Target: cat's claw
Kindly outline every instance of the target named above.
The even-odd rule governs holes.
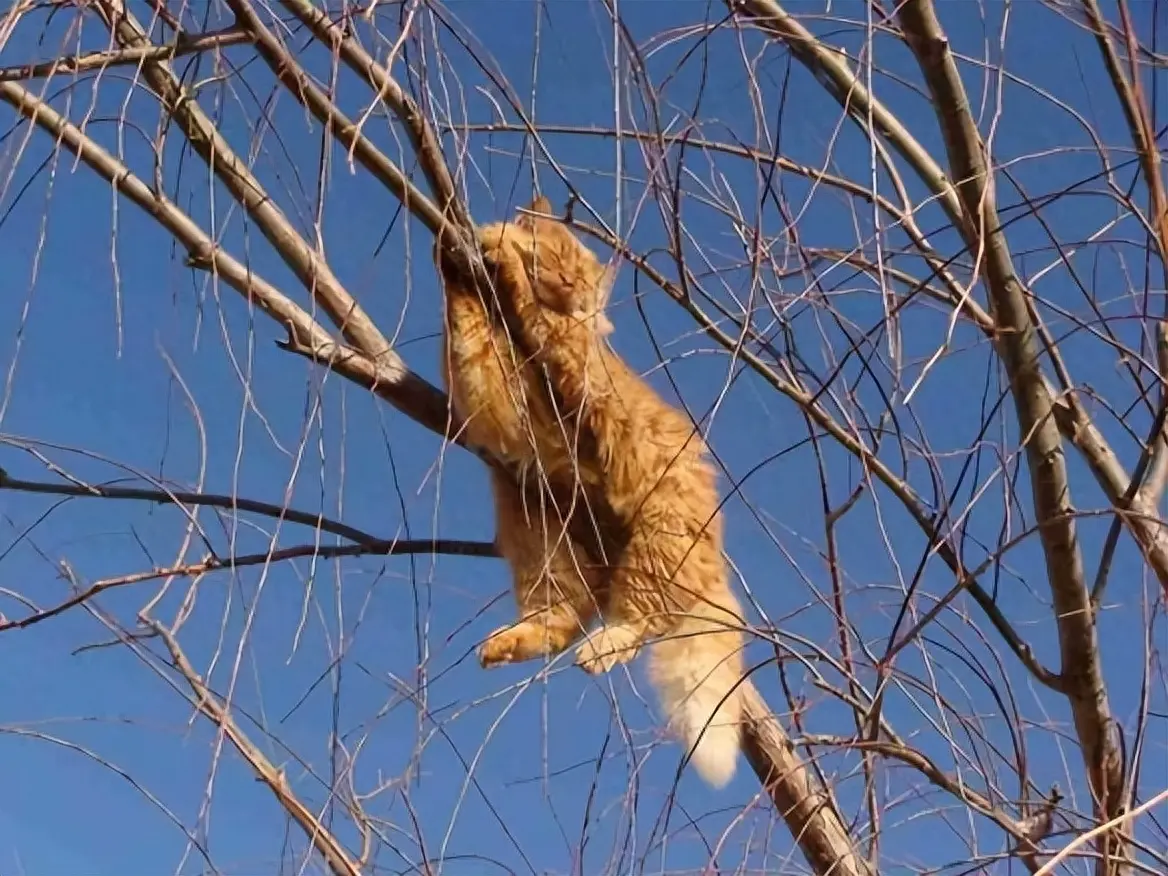
[[[640,645],[640,637],[635,630],[625,626],[603,626],[592,633],[575,651],[575,663],[590,674],[607,673],[616,666],[630,661],[637,655]]]

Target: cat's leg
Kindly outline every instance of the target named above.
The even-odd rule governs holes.
[[[442,367],[453,407],[461,420],[467,444],[485,449],[498,458],[517,463],[534,457],[534,439],[531,433],[530,414],[522,383],[521,364],[514,349],[509,345],[503,332],[492,324],[482,302],[466,292],[448,289]]]
[[[693,551],[695,539],[686,535],[684,520],[668,502],[650,499],[632,525],[631,537],[611,570],[609,590],[603,612],[603,621],[576,650],[575,662],[591,674],[604,673],[635,658],[645,643],[671,631],[700,596],[693,582],[702,580],[702,559],[708,552],[706,544]],[[720,580],[717,568],[709,570],[712,580]]]
[[[547,238],[547,234],[517,223],[499,223],[484,227],[480,233],[485,258],[492,269],[493,280],[509,335],[518,347],[545,369],[566,411],[579,411],[586,398],[607,387],[599,340],[610,328],[600,332],[599,324],[576,315],[586,299],[595,297],[595,290],[577,288],[584,278],[566,278],[557,268],[560,255]],[[534,262],[535,276],[530,273],[524,254]]]
[[[479,648],[479,660],[484,667],[553,656],[563,651],[583,635],[598,609],[596,576],[583,552],[575,547],[558,521],[558,514],[549,506],[537,507],[538,497],[526,504],[516,484],[503,474],[491,472],[497,519],[497,546],[511,567],[518,617],[516,622],[495,630]]]

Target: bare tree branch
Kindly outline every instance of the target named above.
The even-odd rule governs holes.
[[[438,140],[420,106],[393,80],[390,69],[385,69],[353,38],[343,34],[325,12],[305,0],[281,0],[282,5],[295,15],[322,43],[332,46],[346,65],[376,89],[378,99],[384,101],[404,124],[423,171],[438,202],[440,214],[450,213],[459,229],[470,233],[474,224],[469,212],[457,193]],[[232,0],[233,7],[238,6],[237,13],[259,35],[265,31],[246,0]],[[399,195],[405,207],[414,213],[414,199]],[[427,227],[441,239],[441,225],[427,223]],[[280,57],[274,51],[272,57]]]
[[[1033,856],[1041,851],[1034,844],[1045,838],[1025,829],[1026,825],[1012,818],[988,797],[972,788],[968,784],[945,773],[928,756],[898,740],[852,740],[823,736],[810,736],[798,741],[814,745],[839,746],[873,752],[898,761],[919,771],[932,783],[960,800],[971,808],[993,821],[1005,832],[1026,847],[1032,859],[1026,865],[1032,872],[1039,867]],[[1049,817],[1052,806],[1044,806],[1043,810]],[[1056,803],[1060,799],[1057,794],[1052,796]]]
[[[0,467],[0,490],[37,494],[85,498],[143,501],[161,504],[196,505],[253,513],[306,526],[345,538],[358,544],[369,545],[383,542],[379,538],[342,522],[330,519],[322,515],[241,497],[194,492],[122,487],[106,484],[87,484],[83,485],[30,481],[13,478]]]
[[[864,128],[871,117],[877,132],[897,150],[936,198],[964,239],[970,252],[979,255],[984,249],[983,233],[1002,234],[997,224],[983,228],[973,218],[979,214],[967,215],[948,175],[911,133],[879,100],[872,96],[840,55],[827,47],[774,0],[727,0],[729,7],[745,19],[785,42],[798,60],[810,69],[838,103]],[[1125,509],[1122,499],[1130,480],[1100,432],[1092,426],[1072,393],[1052,400],[1059,430],[1077,449],[1118,511]],[[1168,542],[1159,529],[1146,524],[1150,509],[1140,505],[1138,517],[1123,517],[1143,551],[1148,562],[1168,594]],[[1043,333],[1043,327],[1027,316],[1032,332]],[[1048,345],[1048,352],[1055,356],[1054,346]],[[1029,302],[1024,299],[1021,303],[1029,309]]]
[[[799,756],[789,738],[752,683],[746,679],[740,688],[746,725],[742,743],[745,756],[801,849],[813,871],[818,874],[875,876],[868,861],[861,856],[829,793],[819,783]]]
[[[188,91],[183,87],[166,61],[145,61],[142,66],[143,75],[198,154],[248,214],[284,261],[328,315],[349,343],[373,361],[378,361],[390,351],[389,342],[334,274],[324,259],[298,232]],[[145,30],[120,0],[101,0],[93,5],[122,46],[137,48],[150,46]]]
[[[209,689],[190,662],[175,637],[159,621],[147,620],[151,629],[164,643],[171,656],[172,663],[189,687],[192,695],[191,702],[195,709],[223,731],[228,739],[321,855],[333,876],[361,876],[361,871],[356,861],[323,822],[303,804],[293,792],[282,769],[273,764],[239,727],[222,701]]]
[[[21,81],[64,74],[73,74],[126,65],[136,65],[146,61],[163,61],[249,42],[251,38],[249,33],[237,27],[230,27],[198,34],[178,33],[174,42],[166,45],[152,45],[116,50],[97,51],[80,55],[67,55],[42,63],[0,68],[0,81]]]

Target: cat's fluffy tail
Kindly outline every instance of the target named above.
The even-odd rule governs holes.
[[[719,601],[721,605],[699,602],[672,632],[651,645],[648,664],[650,680],[657,691],[672,732],[687,747],[692,765],[707,783],[718,788],[727,784],[734,775],[741,740],[743,641],[737,604],[732,595],[725,593]]]

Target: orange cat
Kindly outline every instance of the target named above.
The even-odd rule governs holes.
[[[496,274],[496,290],[510,319],[496,320],[475,293],[446,277],[448,381],[455,410],[467,421],[468,439],[524,472],[524,482],[543,478],[536,490],[493,474],[500,551],[511,565],[521,620],[497,631],[481,647],[484,666],[558,653],[580,638],[598,612],[603,622],[576,648],[576,663],[595,674],[632,659],[650,639],[650,674],[673,730],[690,748],[694,766],[711,785],[723,786],[734,774],[740,738],[741,704],[736,689],[742,675],[742,622],[721,552],[722,534],[715,474],[701,439],[687,417],[658,396],[608,345],[605,338],[613,329],[604,314],[611,278],[594,256],[565,226],[551,219],[522,216],[516,221],[479,229],[484,258]],[[584,550],[568,535],[572,517],[588,513],[588,498],[604,505],[623,530],[618,539],[602,532],[599,542],[608,565],[588,564]],[[571,504],[549,498],[570,478],[582,498]],[[540,496],[540,508],[526,507],[521,496]],[[549,204],[541,197],[532,209],[549,213]]]

